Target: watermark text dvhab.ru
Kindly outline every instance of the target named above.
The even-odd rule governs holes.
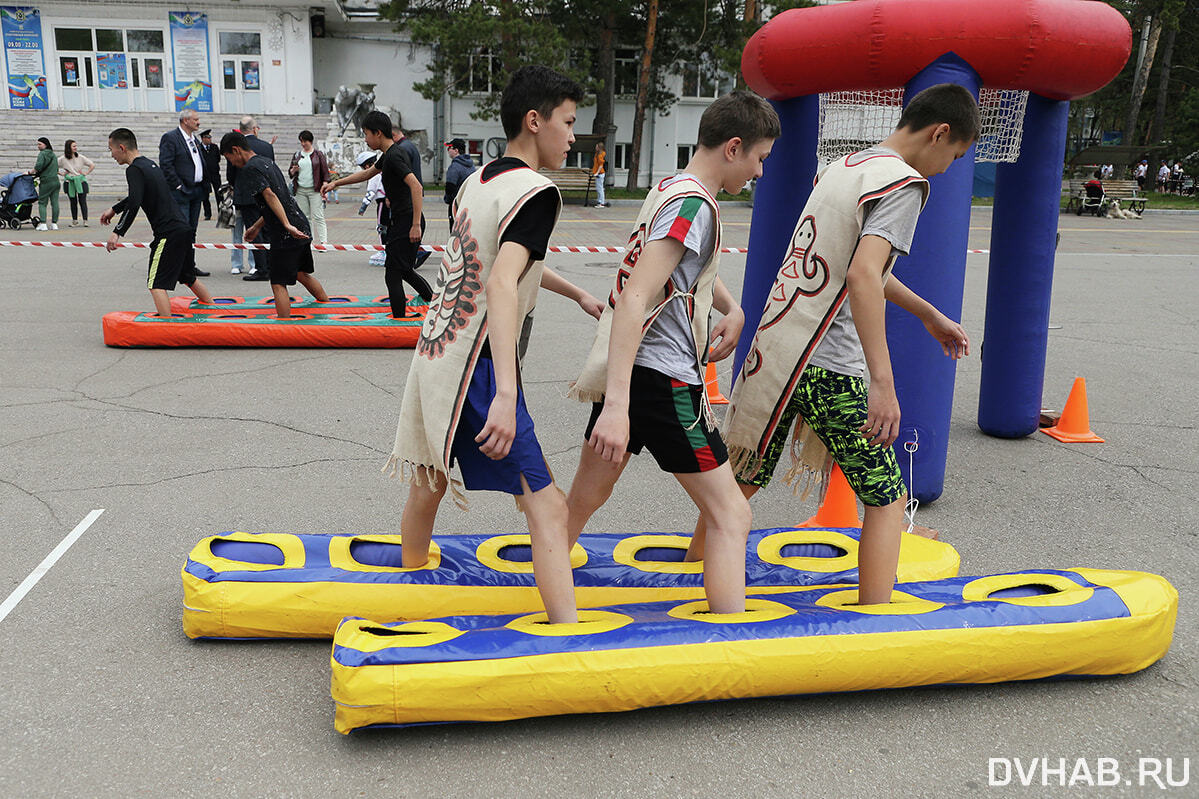
[[[1139,757],[1134,764],[1109,757],[1086,758],[1016,757],[993,757],[988,759],[988,786],[1086,787],[1135,786],[1167,790],[1188,787],[1191,782],[1190,757]]]

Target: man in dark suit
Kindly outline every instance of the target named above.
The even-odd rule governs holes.
[[[205,191],[203,201],[204,220],[210,220],[212,215],[209,200],[210,193],[218,204],[219,202],[219,191],[221,184],[219,147],[212,141],[210,129],[199,132],[201,143],[200,148],[205,167]]]
[[[269,143],[260,139],[256,135],[259,129],[253,116],[245,116],[240,119],[239,130],[245,137],[250,148],[255,154],[264,156],[273,162],[275,158],[273,146]],[[269,281],[269,259],[268,250],[253,250],[254,269],[242,277],[244,281]],[[243,224],[236,225],[233,232],[234,242],[241,242],[242,232],[253,225],[261,215],[256,205],[252,204],[238,207]],[[235,187],[239,169],[229,163],[226,172],[226,179],[230,186]],[[253,243],[265,243],[265,238],[260,234]]]
[[[199,144],[195,135],[200,126],[199,113],[192,108],[180,112],[178,127],[163,134],[159,144],[159,165],[175,200],[194,234],[197,228],[203,199],[206,192],[205,167]],[[202,276],[207,276],[204,272],[196,271]]]

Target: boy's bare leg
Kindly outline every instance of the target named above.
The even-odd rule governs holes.
[[[301,271],[297,276],[297,280],[313,295],[314,299],[320,302],[327,302],[329,298],[322,285],[313,275]]]
[[[620,463],[607,462],[588,444],[584,442],[579,464],[566,501],[568,512],[566,527],[570,547],[576,542],[589,519],[609,498],[615,484],[628,462],[630,456],[627,452]]]
[[[433,482],[432,488],[424,481],[411,484],[401,519],[402,555],[402,565],[406,568],[414,568],[422,566],[428,561],[428,552],[437,511],[446,490],[447,484],[445,476],[435,473],[432,478]]]
[[[521,475],[521,486],[525,493],[519,499],[520,505],[527,518],[532,546],[532,557],[535,581],[550,623],[577,623],[578,619],[570,557],[571,544],[566,540],[567,506],[561,490],[553,483],[535,492],[531,491],[526,479]]]
[[[691,562],[704,560],[704,549],[707,527],[707,518],[701,513],[697,521],[696,527],[684,561]],[[761,487],[746,484],[737,483],[743,495],[748,501]]]
[[[166,290],[151,288],[150,291],[157,315],[161,317],[168,318],[172,317],[173,313],[170,306],[169,294]]]
[[[896,575],[899,558],[905,497],[890,504],[879,507],[865,506],[863,525],[859,548],[859,604],[889,604]]]
[[[727,462],[716,469],[705,472],[674,475],[692,499],[707,521],[704,566],[704,588],[710,611],[714,613],[739,613],[745,611],[745,572],[746,544],[752,516],[749,504],[733,477],[731,468]]]
[[[214,300],[211,294],[205,285],[201,281],[197,279],[188,287],[201,303],[208,304],[213,304]]]
[[[275,301],[275,305],[278,319],[290,318],[290,294],[287,286],[279,284],[270,284]]]

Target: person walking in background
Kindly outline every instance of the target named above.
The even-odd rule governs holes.
[[[220,176],[220,159],[219,148],[212,141],[211,128],[200,132],[200,151],[204,163],[205,175],[204,195],[202,203],[205,222],[212,219],[212,211],[209,200],[210,193],[219,208],[221,183]]]
[[[411,139],[407,138],[402,128],[402,121],[397,112],[397,120],[392,132],[393,143],[397,145],[407,160],[411,171],[420,185],[423,197],[422,161],[418,147]],[[415,263],[415,268],[419,268],[431,256],[431,251],[418,247]],[[422,214],[421,223],[422,231],[426,223]]]
[[[330,171],[325,154],[314,146],[314,137],[311,131],[305,130],[299,133],[300,149],[293,156],[289,170],[293,193],[300,209],[311,222],[314,235],[314,243],[322,245],[327,244],[327,226],[324,211],[324,202],[319,193],[320,187],[331,180]]]
[[[61,185],[58,175],[58,162],[48,138],[41,137],[37,140],[39,151],[35,166],[26,173],[35,176],[38,181],[40,223],[37,227],[38,231],[58,230],[59,206],[58,193]],[[47,204],[51,207],[52,219],[47,224]]]
[[[75,140],[68,139],[64,144],[63,154],[58,157],[59,174],[63,175],[63,188],[69,199],[72,219],[71,227],[79,226],[79,212],[82,212],[82,226],[88,226],[88,213],[86,197],[88,193],[88,182],[86,178],[95,168],[95,163],[78,152]]]
[[[253,116],[247,116],[241,118],[238,131],[244,135],[250,150],[274,162],[275,156],[272,144],[262,140],[256,135],[259,129]],[[261,215],[257,206],[252,203],[244,206],[239,205],[232,234],[234,243],[242,243],[244,230],[252,226]],[[269,281],[269,254],[266,249],[252,250],[253,269],[247,270],[249,274],[243,276],[243,280],[256,281]],[[229,163],[226,172],[226,180],[236,195],[236,185],[239,168]],[[231,272],[236,275],[242,271],[241,251],[234,250]],[[266,243],[261,235],[252,243]]]
[[[596,144],[591,170],[596,194],[596,207],[608,207],[605,196],[604,185],[606,174],[606,152],[604,143],[601,141]]]
[[[446,170],[444,200],[448,207],[451,226],[453,218],[453,204],[460,186],[465,179],[475,171],[475,165],[472,158],[466,153],[466,142],[460,138],[455,138],[446,144],[451,163]]]

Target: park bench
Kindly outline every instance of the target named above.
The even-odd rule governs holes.
[[[1086,179],[1070,179],[1067,189],[1069,196],[1066,210],[1080,215],[1088,211],[1097,216],[1104,214],[1113,199],[1120,201],[1121,206],[1140,215],[1144,212],[1148,199],[1140,194],[1140,188],[1135,180],[1102,180],[1103,196],[1099,198],[1089,196],[1085,188]]]
[[[584,205],[588,204],[588,198],[593,185],[593,180],[589,170],[584,168],[564,168],[555,170],[540,169],[539,172],[550,179],[561,191],[578,190],[584,191]]]

